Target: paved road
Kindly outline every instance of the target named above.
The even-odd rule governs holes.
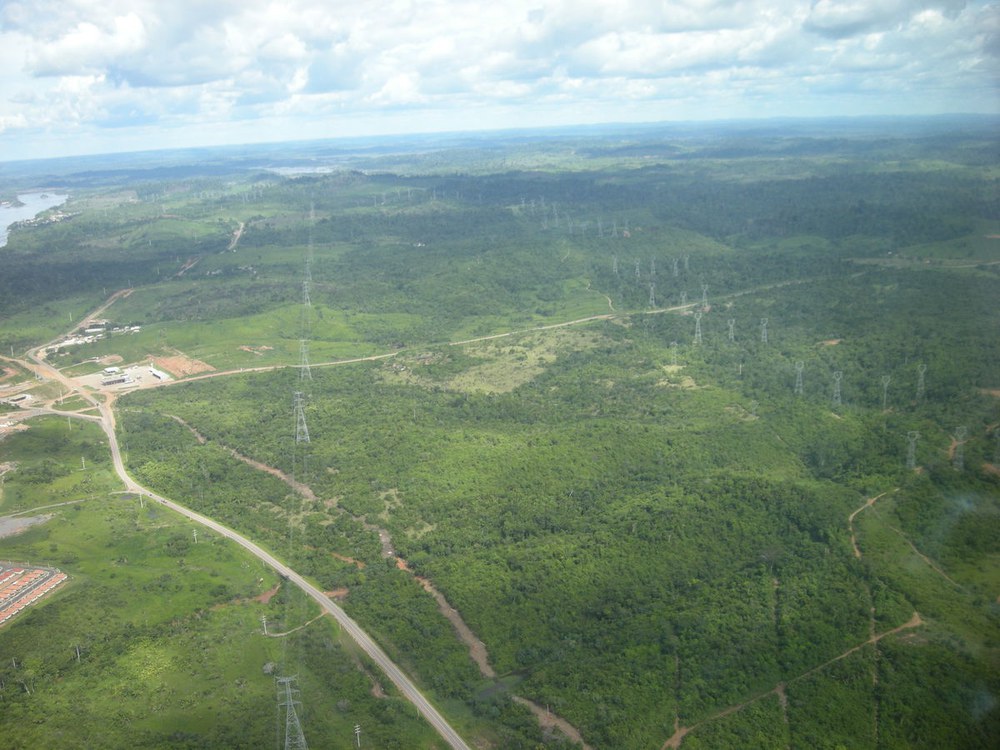
[[[336,619],[341,626],[382,670],[406,698],[411,701],[426,719],[454,750],[470,750],[469,747],[404,673],[385,653],[370,636],[331,599],[291,568],[267,551],[229,527],[148,490],[137,482],[126,472],[114,430],[114,418],[110,407],[102,403],[100,410],[103,418],[101,424],[108,437],[115,470],[129,491],[146,496],[229,539],[240,545],[300,588]]]
[[[101,426],[107,436],[115,470],[128,491],[148,497],[235,542],[299,587],[337,620],[340,625],[378,666],[454,750],[472,750],[405,674],[355,621],[325,594],[284,563],[256,544],[229,527],[148,490],[133,479],[126,471],[115,431],[115,416],[110,403],[100,402],[44,360],[42,346],[27,352],[33,364],[20,360],[13,360],[44,377],[57,381],[99,407]],[[68,413],[42,408],[32,410],[35,414],[52,413],[94,420],[94,416]],[[123,292],[118,292],[100,310],[106,309]]]

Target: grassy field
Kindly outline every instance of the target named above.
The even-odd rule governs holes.
[[[364,726],[366,739],[381,747],[431,747],[432,735],[337,627],[295,589],[283,587],[266,603],[255,598],[279,585],[278,576],[230,543],[155,505],[142,506],[135,497],[119,494],[99,428],[85,423],[68,432],[63,420],[36,420],[30,429],[0,443],[0,460],[16,462],[16,470],[5,475],[0,514],[38,510],[53,518],[19,535],[0,540],[0,559],[58,566],[71,577],[55,594],[2,627],[0,640],[4,666],[0,671],[0,715],[6,747],[151,747],[260,746],[272,743],[276,728],[276,676],[292,662],[301,666],[297,687],[309,707],[301,711],[302,722],[312,743],[347,744],[357,722]],[[304,628],[287,637],[264,637],[261,619],[266,616],[271,634]],[[79,454],[88,456],[87,471],[80,471]],[[377,682],[381,698],[372,696]]]

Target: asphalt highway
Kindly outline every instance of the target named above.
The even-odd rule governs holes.
[[[337,620],[341,627],[378,666],[454,750],[471,750],[465,742],[398,666],[394,663],[368,634],[333,601],[294,570],[267,551],[229,527],[149,490],[134,480],[126,471],[116,434],[114,413],[108,402],[99,400],[82,389],[57,369],[46,362],[41,354],[43,347],[39,347],[28,353],[32,363],[21,360],[13,360],[48,379],[55,380],[99,407],[101,426],[107,436],[115,470],[129,492],[145,496],[206,527],[241,546],[301,589]],[[36,409],[32,415],[46,413],[64,413],[46,409]],[[94,416],[65,413],[69,416],[94,420]]]

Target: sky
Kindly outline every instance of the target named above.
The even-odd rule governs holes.
[[[0,0],[0,161],[93,153],[402,133],[542,127],[576,124],[788,117],[1000,113],[1000,0],[159,0]]]

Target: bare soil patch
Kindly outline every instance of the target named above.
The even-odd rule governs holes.
[[[590,746],[585,743],[578,730],[562,718],[552,713],[532,702],[520,696],[512,696],[512,700],[528,708],[535,716],[543,729],[551,729],[556,728],[572,741],[578,743],[586,750],[590,750]]]
[[[280,582],[271,589],[255,597],[253,600],[261,603],[266,604],[277,594],[280,588]]]
[[[189,357],[179,352],[171,356],[161,356],[153,357],[152,360],[157,368],[164,370],[176,378],[180,378],[205,372],[214,371],[216,368],[204,362]]]
[[[44,523],[54,517],[51,513],[45,515],[26,517],[0,517],[0,538],[10,537],[24,532],[33,525]]]
[[[258,356],[262,356],[265,351],[270,351],[274,348],[266,345],[255,347],[244,345],[240,345],[239,350],[247,352],[254,354]]]
[[[359,569],[363,569],[367,566],[364,562],[335,552],[330,552],[331,556],[343,562],[354,565]]]
[[[841,343],[843,339],[836,338],[838,339],[830,339],[821,341],[820,344],[824,346],[835,346]]]

